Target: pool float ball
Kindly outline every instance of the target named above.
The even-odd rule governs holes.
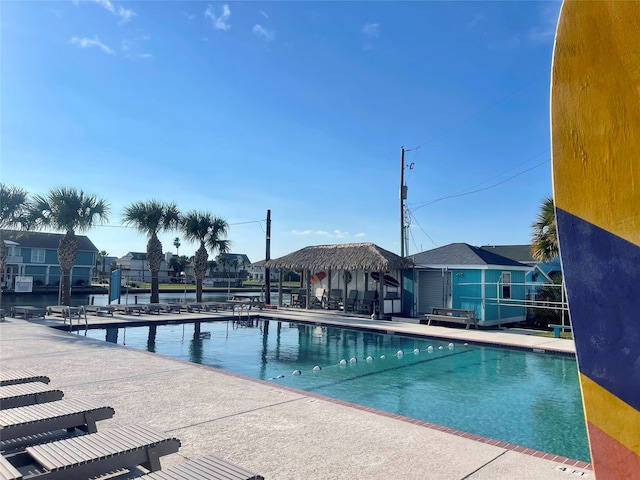
[[[372,362],[374,359],[374,357],[370,355],[366,357],[366,361],[368,362]]]
[[[433,351],[433,346],[429,345],[427,349],[428,353],[432,353]]]
[[[345,359],[341,359],[343,360],[340,360],[339,364],[343,366],[347,364],[347,361]]]
[[[421,352],[420,351],[417,347],[416,350],[415,348],[413,352],[416,356],[417,355]]]
[[[448,349],[451,350],[455,349],[454,348],[454,344],[453,343],[449,343],[448,345]]]
[[[357,363],[357,359],[355,357],[351,357],[353,358],[350,358],[349,362],[352,364],[353,364]]]
[[[284,375],[279,375],[275,378],[279,379],[280,378],[284,378]]]
[[[317,371],[316,372],[321,370],[321,366],[317,365],[313,367],[313,371]]]
[[[397,352],[397,356],[400,357],[402,357],[404,354],[403,350],[398,350]]]
[[[299,370],[294,370],[292,373],[292,375],[300,375],[303,373]]]
[[[382,360],[386,359],[386,355],[382,355],[381,354],[380,359],[384,359]]]
[[[437,347],[440,349],[438,350],[442,350],[445,348],[442,346]]]

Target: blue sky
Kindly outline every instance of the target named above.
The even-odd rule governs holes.
[[[129,202],[153,199],[176,202],[181,211],[204,210],[228,220],[233,253],[246,253],[253,262],[265,257],[265,211],[272,209],[272,259],[309,245],[370,241],[399,254],[400,250],[400,146],[406,147],[404,176],[408,188],[409,254],[456,242],[473,244],[528,244],[531,224],[544,197],[550,194],[549,91],[553,38],[560,2],[302,1],[292,2],[84,1],[1,2],[1,177],[4,184],[20,186],[32,193],[46,193],[52,186],[75,186],[111,202],[111,222],[88,233],[98,249],[115,256],[146,249],[146,238],[121,224],[121,212]],[[161,235],[164,251],[175,251],[172,242],[177,233]],[[180,254],[193,255],[196,246],[181,242]]]

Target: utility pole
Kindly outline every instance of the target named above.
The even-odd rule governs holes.
[[[406,168],[413,169],[414,163],[406,166],[404,162],[405,152],[413,150],[420,147],[405,150],[403,146],[401,148],[401,160],[400,183],[400,219],[401,241],[400,256],[403,257],[408,254],[408,227],[407,223],[410,223],[410,218],[407,218],[407,222],[405,222],[405,216],[407,213],[405,206],[405,202],[407,198],[408,187],[404,183],[404,169]]]
[[[403,257],[405,256],[405,243],[404,208],[404,202],[407,197],[407,189],[404,183],[404,159],[405,151],[404,146],[401,146],[401,159],[400,182],[400,229],[401,233],[400,244],[400,256]]]
[[[265,261],[270,261],[270,254],[271,220],[271,210],[267,210],[266,229],[266,248]],[[271,304],[270,295],[271,288],[270,275],[270,269],[265,267],[265,304]]]

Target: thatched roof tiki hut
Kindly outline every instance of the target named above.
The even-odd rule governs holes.
[[[343,299],[347,299],[351,290],[358,290],[358,298],[362,299],[366,291],[377,291],[377,299],[397,299],[396,308],[388,307],[395,304],[378,300],[378,316],[383,319],[393,313],[401,313],[402,281],[403,270],[412,268],[413,264],[411,260],[399,256],[372,243],[344,244],[309,246],[279,258],[269,260],[263,265],[268,268],[278,268],[282,274],[285,270],[303,271],[302,286],[306,293],[306,308],[312,306],[313,299],[318,297],[317,293],[324,291],[327,297],[332,290],[341,289]],[[282,291],[280,290],[279,301],[282,307]],[[377,281],[382,278],[386,281]]]

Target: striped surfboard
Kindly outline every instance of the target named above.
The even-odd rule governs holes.
[[[571,320],[576,346],[581,387],[594,472],[597,479],[640,479],[640,1],[605,0],[594,2],[566,0],[562,6],[554,47],[551,94],[551,118],[553,187],[559,243]]]

